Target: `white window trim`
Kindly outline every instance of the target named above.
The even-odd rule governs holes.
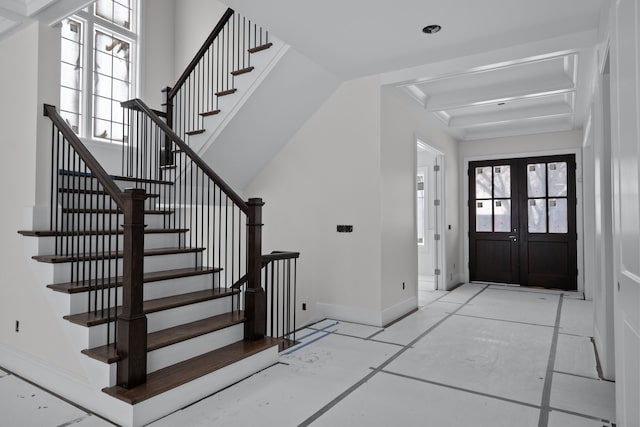
[[[94,7],[93,3],[67,17],[82,22],[83,27],[83,50],[84,72],[82,78],[82,89],[80,112],[81,121],[80,125],[81,133],[79,137],[81,141],[116,147],[120,147],[123,141],[98,138],[93,137],[93,106],[94,50],[94,33],[96,29],[116,33],[131,45],[131,93],[130,98],[135,98],[139,96],[140,71],[142,67],[140,63],[141,39],[141,0],[134,0],[134,16],[131,23],[133,30],[129,30],[99,17],[93,13]]]

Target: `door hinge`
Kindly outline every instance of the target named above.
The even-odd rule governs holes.
[[[439,241],[441,237],[440,234],[434,234],[434,239],[435,241]]]
[[[440,200],[436,199],[434,201],[434,206],[440,206]]]
[[[440,170],[440,165],[434,165],[434,172],[439,172]]]
[[[439,276],[441,274],[441,270],[439,269],[435,269],[434,271],[434,275]]]

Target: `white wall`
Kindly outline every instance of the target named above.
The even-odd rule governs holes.
[[[179,0],[175,2],[175,46],[174,77],[173,81],[167,84],[172,85],[182,73],[217,23],[228,7],[216,0]]]
[[[47,57],[57,55],[56,50],[46,49],[46,42],[60,40],[58,30],[35,23],[0,42],[0,57],[13,59],[10,66],[0,67],[0,78],[4,100],[0,105],[0,114],[7,157],[0,171],[0,179],[4,201],[0,221],[1,236],[0,255],[0,267],[3,277],[0,289],[0,366],[7,355],[7,351],[27,354],[52,366],[67,371],[78,371],[76,355],[70,354],[65,337],[58,327],[60,319],[56,319],[44,296],[45,289],[36,283],[28,265],[33,262],[23,254],[23,238],[16,232],[24,228],[23,221],[24,208],[48,202],[48,186],[39,183],[48,181],[49,168],[44,147],[50,139],[51,129],[47,118],[42,117],[42,102],[56,103],[57,91],[46,87],[47,74],[53,74],[53,79],[59,80],[56,70],[60,67],[51,68]],[[15,332],[15,320],[20,320],[20,333]],[[28,372],[20,373],[28,377]],[[43,140],[43,134],[49,137]]]
[[[143,31],[140,36],[141,48],[140,58],[141,66],[140,97],[152,108],[163,110],[161,106],[163,99],[162,89],[175,83],[175,25],[174,20],[176,13],[176,0],[143,0],[141,7],[141,22]],[[179,3],[190,3],[190,1],[183,1]]]
[[[298,308],[297,319],[299,324],[329,315],[341,315],[344,320],[354,320],[380,324],[381,224],[380,162],[380,92],[378,78],[370,77],[343,83],[336,91],[293,137],[287,145],[252,182],[246,189],[247,197],[262,197],[266,204],[264,208],[264,253],[273,250],[295,250],[301,252],[298,274]],[[338,224],[355,226],[352,233],[336,233]],[[308,310],[304,312],[299,310],[303,302],[307,302]]]
[[[460,254],[460,226],[458,189],[459,177],[457,142],[450,137],[439,127],[434,118],[404,93],[393,87],[383,87],[382,92],[382,168],[383,190],[383,227],[382,231],[383,259],[383,310],[394,306],[416,292],[418,267],[417,261],[415,188],[416,158],[416,142],[418,138],[442,152],[445,157],[444,171],[445,175],[445,248],[447,264],[443,273],[445,286],[448,288],[458,283],[461,263]],[[403,291],[401,287],[402,281],[407,281],[408,287]]]

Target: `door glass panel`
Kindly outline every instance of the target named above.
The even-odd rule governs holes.
[[[568,233],[567,204],[567,199],[549,199],[549,233]]]
[[[494,200],[494,232],[511,232],[511,200]]]
[[[492,167],[488,166],[489,167],[480,167],[476,168],[475,178],[476,184],[476,199],[488,198],[492,198]]]
[[[548,163],[548,181],[549,197],[567,197],[567,162],[558,162],[556,163]]]
[[[546,233],[547,229],[547,218],[546,199],[528,199],[528,231],[531,233]]]
[[[494,193],[493,197],[498,198],[511,198],[511,190],[510,167],[508,164],[503,166],[497,166],[493,168],[494,175],[493,177]]]
[[[491,201],[476,201],[476,231],[481,232],[492,232],[492,205]]]
[[[542,163],[536,164],[527,164],[527,175],[528,197],[533,198],[546,196],[546,164]]]

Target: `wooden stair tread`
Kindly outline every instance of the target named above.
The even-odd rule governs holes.
[[[199,129],[198,130],[188,131],[184,133],[187,134],[185,135],[192,136],[204,133],[205,131],[205,129]]]
[[[248,49],[248,52],[251,53],[256,53],[270,48],[271,46],[272,48],[273,43],[269,42],[262,45],[251,48]]]
[[[227,313],[191,322],[151,333],[147,334],[147,352],[153,351],[162,348],[219,330],[241,323],[245,322],[244,312],[237,312],[233,313]],[[116,349],[113,345],[105,345],[100,347],[81,351],[82,353],[99,361],[110,364],[116,362],[120,359]]]
[[[97,195],[108,195],[108,192],[101,190],[76,189],[76,188],[58,188],[60,193],[82,194]],[[149,194],[145,194],[147,198],[158,198],[161,196],[158,194]]]
[[[187,293],[145,301],[143,305],[143,312],[147,314],[215,299],[237,294],[238,290],[229,290],[225,288],[215,288]],[[121,307],[116,307],[118,308],[95,312],[87,312],[64,316],[64,319],[79,325],[89,327],[99,325],[115,319],[116,315],[121,313]]]
[[[75,231],[59,232],[48,230],[23,230],[17,232],[20,234],[29,237],[46,237],[69,236],[87,236],[124,234],[122,229],[120,230],[79,230]],[[144,228],[144,234],[161,234],[184,233],[190,230],[186,228],[171,229],[165,228]]]
[[[248,73],[254,70],[254,69],[253,65],[248,67],[236,70],[231,72],[231,75],[236,76]]]
[[[62,263],[76,261],[84,261],[108,259],[121,258],[124,252],[120,251],[116,253],[108,253],[78,254],[66,256],[58,255],[50,255],[34,256],[31,258],[39,262],[52,263]],[[175,247],[171,248],[166,248],[148,249],[144,251],[144,256],[154,256],[201,252],[205,250],[204,248],[180,248]]]
[[[147,375],[147,382],[139,386],[129,389],[117,386],[104,388],[102,391],[111,396],[132,405],[136,404],[223,368],[236,362],[279,344],[280,340],[274,338],[266,337],[255,341],[241,341],[167,367],[154,372]]]
[[[88,280],[84,282],[71,282],[46,285],[48,288],[58,292],[72,294],[111,287],[112,288],[122,286],[122,276],[111,278]],[[221,268],[194,267],[190,268],[185,268],[144,273],[143,278],[143,283],[150,283],[179,278],[203,275],[212,274],[222,271]]]
[[[140,183],[159,184],[168,185],[173,185],[172,181],[159,180],[138,178],[116,175],[109,175],[112,180],[121,181],[135,182]],[[95,176],[91,173],[89,173],[65,170],[59,170],[60,175],[92,178]]]
[[[63,208],[62,211],[63,213],[82,214],[122,214],[121,210],[117,208],[109,209],[101,209],[71,208]],[[173,214],[173,211],[169,210],[145,210],[144,213],[146,215],[169,215]]]
[[[214,94],[219,97],[230,95],[233,94],[238,90],[234,88],[232,89],[221,91]]]
[[[219,114],[221,110],[219,109],[215,109],[217,110],[213,110],[205,112],[199,113],[201,116],[205,117],[214,115]]]

